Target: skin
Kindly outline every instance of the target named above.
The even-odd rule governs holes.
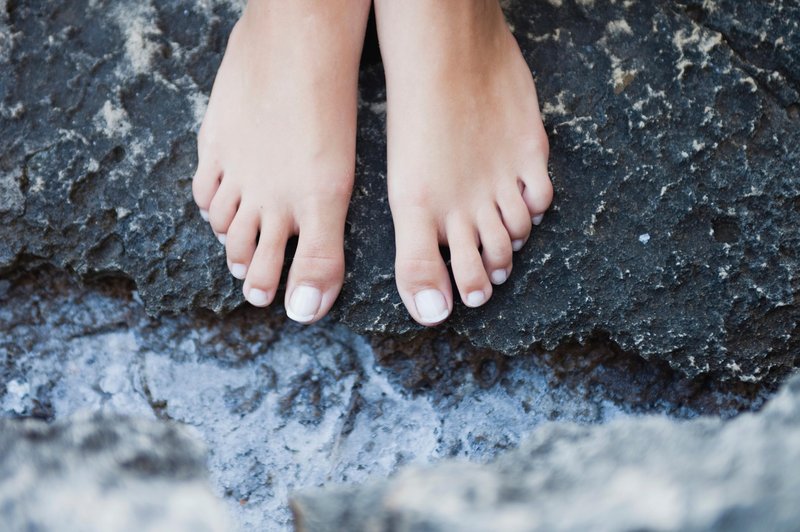
[[[446,319],[453,307],[453,291],[439,245],[449,246],[457,292],[467,306],[481,306],[492,296],[492,284],[502,284],[511,273],[513,251],[521,248],[551,202],[552,188],[547,173],[548,148],[532,76],[495,0],[375,0],[375,10],[387,84],[389,198],[395,226],[397,287],[410,315],[422,325],[435,325]],[[198,138],[199,163],[193,186],[195,201],[226,248],[229,270],[243,281],[244,295],[253,306],[268,306],[276,295],[287,238],[300,235],[289,275],[285,303],[289,317],[303,323],[315,322],[327,313],[340,291],[344,275],[343,232],[354,177],[358,66],[370,4],[369,0],[252,0],[231,35]]]
[[[554,194],[547,172],[548,144],[541,118],[533,78],[496,0],[403,0],[375,0],[375,10],[387,82],[389,198],[395,226],[396,248],[396,281],[401,297],[413,318],[426,326],[442,322],[452,310],[454,293],[438,246],[449,245],[457,292],[466,306],[481,306],[491,297],[493,284],[502,284],[511,273],[513,251],[520,248],[529,237],[532,221],[538,225]]]
[[[339,0],[258,0],[249,2],[242,17],[233,30],[211,94],[208,109],[198,136],[199,165],[193,184],[194,198],[202,213],[206,212],[213,231],[223,236],[230,272],[242,280],[246,299],[255,306],[269,306],[277,291],[287,239],[298,234],[298,245],[289,274],[285,304],[290,317],[305,324],[316,321],[327,313],[341,289],[344,271],[343,238],[345,219],[354,179],[358,67],[369,10],[369,1]]]

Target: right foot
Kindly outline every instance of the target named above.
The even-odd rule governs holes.
[[[301,323],[310,323],[323,317],[330,309],[342,286],[344,271],[343,238],[345,218],[354,180],[358,68],[370,4],[369,0],[255,0],[248,3],[242,18],[235,26],[218,73],[198,138],[198,166],[193,185],[194,199],[226,250],[229,271],[243,281],[244,296],[253,306],[269,306],[277,292],[287,240],[293,235],[300,235],[288,278],[285,301],[287,316]]]
[[[438,247],[449,246],[453,276],[461,299],[469,308],[485,304],[492,295],[493,287],[506,281],[512,270],[512,252],[522,248],[533,225],[541,222],[553,194],[547,171],[548,144],[530,71],[504,19],[498,0],[375,0],[379,40],[386,73],[387,94],[388,188],[397,244],[396,279],[400,295],[413,319],[424,325],[435,325],[447,318],[453,307],[453,293],[447,268]]]

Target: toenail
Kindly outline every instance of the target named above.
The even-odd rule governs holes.
[[[466,299],[465,304],[470,307],[477,307],[483,304],[486,299],[485,295],[483,291],[473,291],[468,294]]]
[[[543,220],[544,214],[538,214],[534,216],[531,218],[533,225],[537,226],[541,224],[542,220]]]
[[[512,243],[512,248],[514,251],[518,251],[523,247],[525,243],[524,239],[519,239],[517,240],[513,240]]]
[[[217,234],[216,236],[219,242],[223,245],[225,244],[226,240],[226,234]]]
[[[209,219],[209,214],[207,210],[205,210],[201,209],[200,212],[201,217],[204,221],[208,221]]]
[[[320,308],[322,296],[321,291],[314,287],[303,285],[296,287],[292,294],[286,310],[288,317],[295,321],[302,323],[306,323],[312,320],[316,315]]]
[[[235,263],[230,264],[229,270],[233,277],[241,280],[245,279],[247,271],[247,266],[243,264]]]
[[[491,280],[493,284],[498,285],[502,284],[506,281],[508,277],[508,272],[504,269],[499,269],[491,272]]]
[[[268,294],[266,291],[255,288],[251,288],[247,294],[247,299],[249,303],[255,306],[263,306],[267,305],[268,301]]]
[[[431,324],[439,322],[446,318],[449,314],[449,310],[444,296],[440,291],[433,289],[427,289],[416,293],[414,297],[415,304],[421,321]]]

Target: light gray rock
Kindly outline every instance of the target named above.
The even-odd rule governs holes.
[[[454,456],[480,463],[516,446],[538,426],[552,419],[596,424],[642,412],[657,412],[687,419],[705,413],[728,417],[764,403],[769,391],[740,384],[731,389],[709,380],[686,381],[681,374],[599,346],[511,358],[440,338],[371,342],[328,320],[308,328],[286,320],[265,321],[259,313],[237,311],[222,318],[206,312],[149,318],[137,294],[121,283],[80,285],[62,275],[42,271],[10,283],[0,281],[0,417],[35,417],[48,420],[67,420],[81,411],[175,421],[191,426],[207,447],[211,489],[222,499],[239,530],[291,530],[288,494],[304,488],[384,478],[405,464],[426,464]]]
[[[506,453],[489,466],[450,461],[428,468],[408,467],[388,481],[305,493],[293,497],[297,531],[316,532],[339,530],[380,532],[427,531],[604,531],[649,530],[787,531],[800,529],[800,507],[796,504],[800,485],[800,374],[789,381],[761,412],[742,415],[729,421],[707,418],[681,422],[660,416],[621,419],[592,426],[556,422],[539,427],[519,449]]]
[[[176,424],[120,417],[78,416],[51,424],[38,420],[0,420],[0,521],[2,529],[9,532],[38,531],[124,532],[155,531],[231,531],[231,523],[221,502],[212,495],[207,480],[204,448]]]

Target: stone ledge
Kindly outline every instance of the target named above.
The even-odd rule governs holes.
[[[112,416],[81,416],[48,424],[41,421],[0,419],[0,519],[5,530],[31,530],[134,531],[153,530],[198,531],[230,531],[231,523],[222,503],[213,496],[208,486],[204,448],[176,424]]]
[[[428,467],[406,468],[389,480],[357,486],[324,488],[300,493],[293,498],[296,530],[303,532],[347,531],[462,531],[675,530],[724,530],[731,531],[790,530],[796,528],[800,515],[796,502],[800,476],[796,465],[800,459],[800,377],[795,376],[761,413],[745,414],[727,422],[704,417],[683,423],[656,416],[620,419],[600,426],[553,423],[541,426],[527,442],[487,466],[451,461]]]
[[[513,354],[605,333],[624,350],[663,361],[690,377],[706,373],[727,379],[774,382],[797,364],[800,225],[798,90],[798,7],[787,1],[743,5],[732,0],[648,2],[629,9],[612,2],[523,2],[506,2],[509,19],[536,77],[552,147],[551,170],[556,189],[556,203],[526,248],[515,257],[515,273],[488,305],[477,311],[459,306],[445,328],[479,346]],[[222,251],[195,211],[189,191],[194,162],[194,133],[236,12],[236,2],[89,0],[42,5],[4,2],[0,20],[0,155],[0,273],[49,264],[85,277],[118,276],[132,278],[152,314],[204,307],[223,313],[242,303],[239,286],[227,273]],[[381,67],[372,65],[363,72],[357,182],[346,232],[347,279],[332,316],[361,333],[405,334],[416,330],[395,293],[392,269],[391,221],[386,201]]]

